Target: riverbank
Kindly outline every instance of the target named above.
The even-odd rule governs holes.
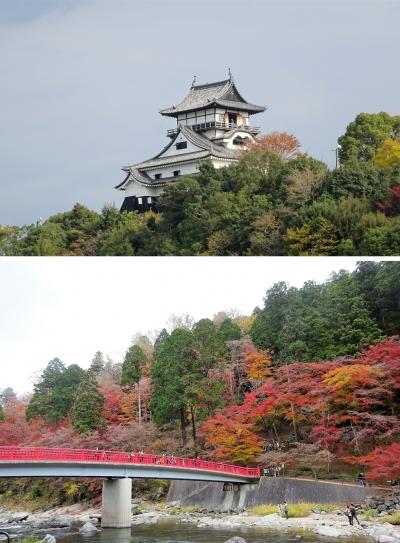
[[[133,503],[132,508],[132,526],[160,523],[164,521],[192,524],[199,528],[239,529],[248,528],[265,528],[266,531],[273,530],[281,532],[300,533],[306,531],[322,536],[338,539],[343,538],[370,538],[378,543],[400,543],[400,526],[395,526],[388,523],[382,523],[377,520],[364,520],[360,519],[361,525],[350,526],[346,516],[340,511],[332,513],[311,513],[308,517],[284,519],[276,513],[263,516],[257,516],[245,511],[237,514],[227,513],[204,513],[177,507],[162,507],[158,505]],[[90,533],[100,530],[100,509],[96,507],[90,507],[80,504],[44,511],[38,511],[34,513],[21,512],[15,513],[0,511],[0,530],[8,530],[12,535],[21,537],[28,533],[40,535],[46,533],[63,536],[71,532]]]

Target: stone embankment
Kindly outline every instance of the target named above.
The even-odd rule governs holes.
[[[400,511],[400,487],[396,487],[391,493],[379,496],[373,496],[369,497],[364,501],[363,505],[363,509],[371,509],[375,510],[381,516],[393,514]]]

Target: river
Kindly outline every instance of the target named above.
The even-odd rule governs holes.
[[[136,526],[131,529],[106,529],[94,534],[84,536],[77,534],[66,535],[62,537],[62,543],[222,543],[234,536],[241,536],[249,543],[330,543],[334,542],[347,543],[371,543],[372,539],[360,538],[342,538],[338,539],[321,537],[311,533],[300,532],[284,533],[264,528],[243,528],[239,529],[213,528],[206,527],[201,528],[185,523],[177,523],[168,521],[150,525],[142,525]]]

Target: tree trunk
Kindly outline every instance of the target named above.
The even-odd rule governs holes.
[[[141,426],[142,420],[142,414],[141,395],[140,386],[140,382],[139,380],[137,384],[138,396],[138,418],[139,426]]]
[[[180,409],[180,414],[181,432],[182,442],[182,446],[185,447],[187,442],[186,425],[185,414],[184,409],[182,406]]]
[[[197,437],[196,435],[195,418],[194,413],[193,406],[190,407],[191,417],[192,429],[192,433],[194,448],[195,453],[196,453],[197,445],[196,441]]]

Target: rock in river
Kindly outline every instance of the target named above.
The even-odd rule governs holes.
[[[80,533],[88,534],[88,533],[100,531],[90,522],[86,522],[79,530]]]

